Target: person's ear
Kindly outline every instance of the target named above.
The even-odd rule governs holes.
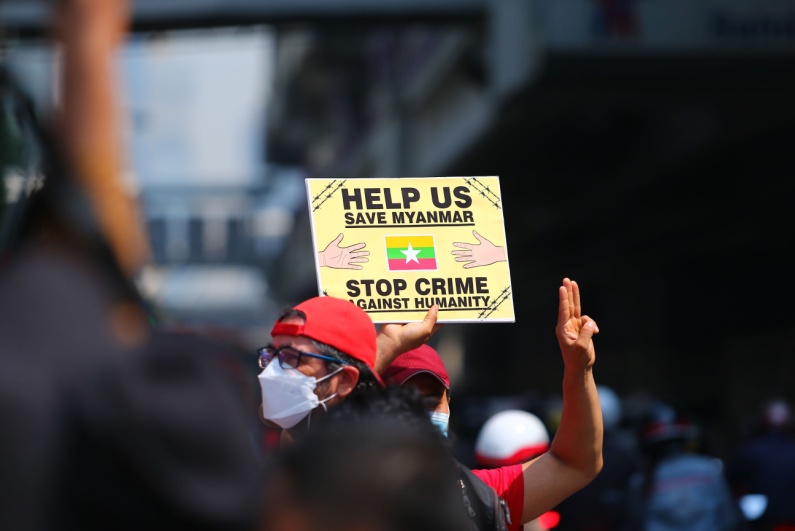
[[[339,379],[336,389],[338,396],[343,398],[350,394],[356,386],[359,379],[359,370],[355,367],[346,364],[338,374]]]

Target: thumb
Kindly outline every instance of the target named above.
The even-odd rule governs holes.
[[[343,233],[341,233],[330,243],[335,244],[339,244],[342,240],[344,236],[343,237]]]
[[[439,307],[435,303],[428,311],[422,322],[425,328],[432,330],[436,325],[436,320],[437,322]]]
[[[427,342],[441,327],[443,325],[437,322],[439,307],[434,304],[428,311],[421,323],[421,327],[424,335],[423,342]]]
[[[475,230],[473,230],[473,235],[478,241],[478,242],[482,243],[483,239],[481,235]]]
[[[594,334],[598,332],[598,328],[594,320],[588,319],[583,326],[580,331],[576,342],[581,348],[587,349],[591,341]]]

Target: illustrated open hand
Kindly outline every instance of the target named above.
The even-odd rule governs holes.
[[[342,240],[344,236],[341,232],[334,240],[327,245],[325,249],[318,254],[318,262],[320,267],[328,267],[338,269],[351,269],[360,270],[364,267],[357,264],[369,262],[369,251],[360,251],[366,246],[365,242],[354,244],[348,247],[340,247],[339,244]]]
[[[473,230],[474,237],[478,240],[477,244],[461,242],[454,242],[453,245],[464,250],[454,250],[450,253],[456,256],[455,261],[460,262],[465,262],[462,268],[470,268],[488,265],[506,260],[504,247],[495,246],[492,242],[483,237]]]
[[[565,277],[562,285],[559,289],[559,312],[556,333],[563,357],[565,365],[580,368],[589,368],[595,363],[595,351],[592,336],[599,332],[599,328],[591,318],[581,314],[580,292],[577,283]]]

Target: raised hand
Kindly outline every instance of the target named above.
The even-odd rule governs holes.
[[[473,230],[473,236],[478,240],[477,244],[461,242],[454,242],[453,245],[464,250],[454,250],[450,253],[456,256],[455,261],[460,262],[465,262],[462,268],[470,268],[488,265],[506,260],[504,247],[500,247],[495,245],[487,239],[483,237]]]
[[[565,366],[563,381],[563,405],[559,425],[549,451],[536,459],[524,464],[525,495],[521,521],[525,522],[538,516],[592,481],[602,468],[603,427],[601,410],[592,367],[595,361],[595,352],[592,336],[599,331],[594,320],[582,315],[579,286],[566,277],[559,288],[559,310],[556,332]]]
[[[55,11],[54,30],[62,45],[62,66],[60,70],[59,97],[60,102],[59,123],[60,140],[66,158],[87,196],[103,232],[120,264],[128,275],[134,275],[149,258],[149,246],[144,224],[136,202],[120,177],[125,156],[122,150],[120,112],[123,107],[119,100],[115,64],[117,48],[124,41],[131,0],[58,0]]]
[[[565,364],[574,368],[589,368],[595,363],[595,350],[592,339],[593,335],[599,332],[599,328],[591,318],[581,314],[581,307],[580,292],[577,283],[565,277],[559,290],[559,312],[556,333]]]
[[[357,264],[369,262],[369,251],[359,251],[365,247],[366,243],[359,243],[346,247],[340,247],[339,245],[344,236],[341,232],[334,240],[327,245],[325,249],[318,254],[318,262],[320,267],[328,267],[338,269],[348,269],[360,270],[364,267]]]
[[[377,338],[377,349],[376,372],[382,373],[398,355],[418,347],[427,341],[442,325],[437,323],[438,313],[438,305],[433,305],[422,321],[403,324],[390,323],[381,325]]]
[[[89,31],[96,35],[101,35],[105,37],[104,41],[114,45],[118,44],[125,38],[130,14],[131,0],[55,0],[55,16],[54,33],[57,38],[65,39],[74,33]]]

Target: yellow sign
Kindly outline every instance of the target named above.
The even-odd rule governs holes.
[[[439,178],[365,179],[306,179],[319,289],[321,294],[350,300],[368,312],[375,323],[420,321],[434,303],[439,306],[439,322],[514,322],[514,311],[499,182],[498,177],[447,177]]]

